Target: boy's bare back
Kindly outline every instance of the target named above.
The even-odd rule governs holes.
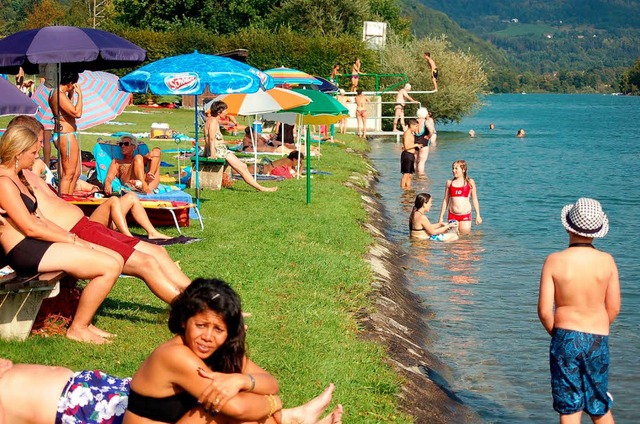
[[[549,255],[543,267],[540,284],[541,308],[546,309],[546,313],[553,312],[553,319],[542,323],[549,332],[555,327],[596,334],[607,335],[609,331],[609,326],[619,311],[620,305],[620,292],[617,268],[612,256],[590,247],[572,247]],[[555,304],[555,312],[551,309]]]

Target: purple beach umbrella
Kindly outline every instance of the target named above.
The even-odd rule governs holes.
[[[0,116],[9,115],[22,115],[20,114],[32,115],[36,113],[37,107],[36,103],[30,98],[17,88],[14,84],[3,78],[0,78]]]
[[[39,65],[48,63],[75,64],[79,72],[86,69],[93,70],[100,70],[133,66],[144,61],[147,53],[143,49],[123,38],[111,33],[96,29],[65,26],[50,26],[37,29],[21,31],[8,36],[0,41],[0,72],[16,73],[19,67],[23,68],[26,74],[35,74],[39,73]]]

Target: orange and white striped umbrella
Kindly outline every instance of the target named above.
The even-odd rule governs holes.
[[[287,89],[279,88],[273,88],[268,90],[260,90],[254,93],[235,93],[220,95],[216,97],[210,102],[205,105],[205,110],[209,109],[214,101],[224,101],[228,107],[227,112],[231,115],[241,115],[245,116],[265,114],[266,113],[289,109],[309,104],[312,101],[307,96]]]

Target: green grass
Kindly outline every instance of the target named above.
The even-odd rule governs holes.
[[[296,405],[316,395],[331,381],[337,386],[333,404],[342,403],[346,411],[345,422],[369,423],[388,422],[411,422],[411,418],[397,411],[397,395],[400,379],[383,361],[385,353],[381,346],[359,339],[355,313],[370,308],[371,270],[362,258],[373,239],[361,226],[367,218],[359,194],[343,185],[350,175],[367,172],[367,164],[360,155],[346,152],[346,147],[365,152],[368,146],[354,136],[340,136],[345,143],[323,144],[321,159],[312,159],[312,166],[333,175],[313,175],[311,204],[306,204],[306,184],[304,179],[278,182],[279,190],[275,193],[258,193],[240,180],[233,187],[219,191],[203,190],[201,206],[206,228],[203,232],[192,220],[192,226],[184,230],[185,234],[202,238],[201,242],[167,247],[189,277],[217,277],[227,281],[241,294],[244,310],[253,314],[247,319],[249,355],[279,379],[285,405]],[[0,356],[16,361],[61,365],[74,369],[97,368],[122,376],[132,375],[143,360],[156,346],[170,336],[166,326],[166,307],[137,279],[120,279],[96,316],[96,325],[119,335],[114,343],[106,346],[94,346],[72,342],[60,337],[47,338],[32,336],[23,342],[0,341]],[[187,132],[193,121],[193,111],[154,111],[149,115],[124,113],[117,120],[136,124],[126,126],[128,132],[149,131],[151,122],[168,122],[174,129]],[[120,131],[124,126],[104,125],[91,130],[101,132]],[[166,233],[176,234],[176,230],[165,226]],[[163,141],[161,147],[173,145],[173,141]],[[84,142],[96,136],[83,136]],[[1,118],[0,128],[8,119]]]
[[[511,23],[503,30],[493,32],[492,34],[496,36],[507,37],[511,37],[531,35],[537,35],[542,36],[546,34],[555,34],[558,30],[555,28],[548,25],[542,24],[531,24],[521,23],[515,24]]]

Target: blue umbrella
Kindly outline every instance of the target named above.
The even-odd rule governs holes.
[[[0,78],[0,116],[7,115],[16,115],[23,114],[32,115],[36,113],[37,107],[36,103],[30,98],[18,89],[14,84],[3,78]]]
[[[194,53],[168,57],[148,64],[126,75],[120,79],[120,84],[123,90],[134,93],[145,93],[149,91],[154,94],[165,95],[175,94],[180,95],[195,95],[195,116],[194,121],[196,145],[196,170],[199,170],[198,121],[198,101],[197,96],[203,94],[207,88],[211,94],[254,93],[261,89],[267,90],[274,87],[274,83],[271,77],[265,73],[246,64],[227,57],[203,54],[196,51]],[[196,201],[198,208],[200,203],[199,192],[199,172],[196,172]]]

